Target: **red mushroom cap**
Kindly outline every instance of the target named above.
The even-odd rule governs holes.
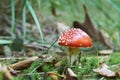
[[[66,31],[60,36],[58,40],[58,44],[62,46],[75,47],[91,47],[92,45],[92,41],[88,34],[84,32],[84,31],[80,29],[73,28],[71,29],[70,29]]]

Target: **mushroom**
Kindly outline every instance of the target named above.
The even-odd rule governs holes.
[[[67,30],[61,34],[61,35],[58,40],[58,43],[59,45],[68,47],[69,55],[70,63],[71,65],[71,56],[77,54],[79,51],[79,47],[91,47],[92,45],[92,41],[90,37],[87,33],[80,29],[76,28],[72,28],[68,30]]]

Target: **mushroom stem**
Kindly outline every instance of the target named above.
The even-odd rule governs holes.
[[[74,58],[72,62],[72,57],[73,55],[77,55],[79,51],[79,48],[74,47],[70,47],[68,48],[69,54],[70,65],[72,65],[74,60]]]

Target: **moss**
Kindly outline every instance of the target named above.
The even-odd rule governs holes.
[[[118,53],[112,53],[110,56],[109,65],[114,65],[120,63],[120,53],[116,52]]]

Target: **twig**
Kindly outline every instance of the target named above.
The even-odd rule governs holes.
[[[52,72],[41,72],[39,73],[30,73],[22,74],[20,75],[26,76],[39,74],[39,75],[43,75],[47,73],[48,74]],[[56,71],[51,71],[54,72],[58,72]]]
[[[5,58],[0,58],[0,61],[5,60],[15,60],[18,59],[16,60],[28,59],[30,57],[18,57],[20,58],[14,57],[9,57]]]
[[[50,48],[57,42],[58,38],[50,45],[50,47],[48,47],[46,51],[42,52],[44,53],[48,52]]]

